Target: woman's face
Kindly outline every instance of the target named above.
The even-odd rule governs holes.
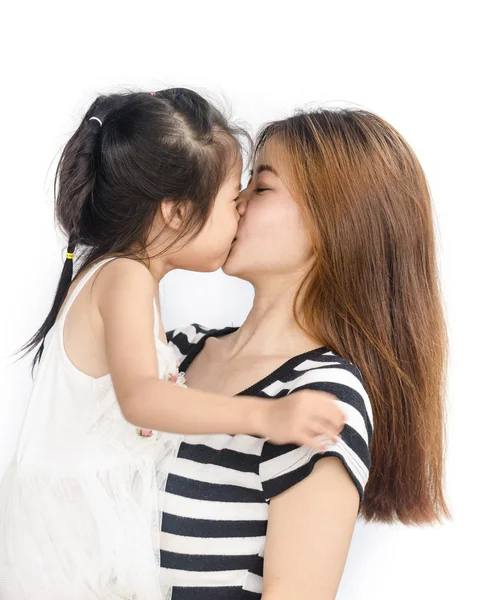
[[[223,267],[225,273],[257,284],[272,276],[288,275],[288,279],[309,266],[313,253],[309,234],[298,205],[281,178],[281,161],[274,160],[276,149],[272,151],[264,147],[255,162],[248,186],[239,194],[238,209],[241,216],[238,227],[236,240]]]

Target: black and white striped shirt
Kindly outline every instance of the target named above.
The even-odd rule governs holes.
[[[322,455],[312,448],[292,445],[274,445],[258,437],[247,435],[185,435],[167,482],[160,544],[163,575],[174,584],[172,600],[259,600],[262,592],[263,558],[270,500],[310,474],[316,461],[325,456],[336,456],[341,460],[357,488],[362,500],[370,466],[369,446],[372,434],[372,412],[368,396],[363,386],[360,371],[351,363],[323,347],[294,357],[262,380],[239,394],[271,398],[279,398],[297,390],[310,389],[327,391],[338,397],[348,419],[339,440]],[[181,371],[186,371],[209,337],[226,335],[237,329],[209,330],[197,324],[167,333],[169,341],[176,349]]]

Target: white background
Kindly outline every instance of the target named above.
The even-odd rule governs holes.
[[[396,126],[416,150],[429,179],[437,215],[439,252],[451,345],[449,381],[449,447],[447,461],[447,488],[454,519],[443,526],[420,528],[358,524],[339,593],[338,600],[417,600],[485,597],[481,575],[484,559],[483,477],[484,367],[484,249],[484,96],[480,86],[483,81],[483,23],[478,14],[479,2],[308,2],[179,2],[176,8],[162,1],[23,2],[4,10],[2,31],[1,156],[0,274],[1,280],[0,475],[11,458],[31,384],[28,361],[12,364],[11,354],[34,333],[48,310],[62,264],[63,240],[53,225],[52,162],[96,94],[121,88],[158,89],[167,86],[190,86],[229,99],[234,116],[250,124],[254,132],[264,121],[290,114],[294,108],[312,104],[350,102],[375,111]],[[252,290],[248,285],[218,273],[205,275],[175,272],[161,284],[166,328],[195,321],[216,327],[242,322],[251,304]]]

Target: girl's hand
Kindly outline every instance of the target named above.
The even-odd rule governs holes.
[[[268,438],[273,444],[286,444],[290,443],[310,446],[322,451],[329,440],[335,442],[346,421],[344,413],[335,402],[336,397],[327,392],[311,390],[303,390],[289,395],[278,400],[269,400],[260,405],[260,427],[262,437]],[[317,439],[317,436],[325,436],[326,440]]]

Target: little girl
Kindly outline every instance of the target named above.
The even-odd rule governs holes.
[[[165,597],[164,582],[159,580],[159,552],[160,512],[166,476],[183,434],[253,434],[280,443],[306,444],[322,449],[322,438],[336,439],[345,419],[328,393],[305,391],[275,402],[245,397],[228,397],[186,389],[172,347],[168,346],[159,318],[158,283],[169,270],[180,268],[202,271],[217,270],[225,261],[235,237],[239,216],[237,205],[242,165],[239,138],[242,133],[197,93],[184,89],[170,89],[155,93],[116,94],[97,97],[63,151],[56,175],[56,216],[68,239],[67,255],[52,308],[40,329],[26,346],[27,351],[37,348],[33,391],[14,458],[0,487],[0,599],[5,600],[158,600]],[[79,262],[78,273],[72,282],[74,256]]]

